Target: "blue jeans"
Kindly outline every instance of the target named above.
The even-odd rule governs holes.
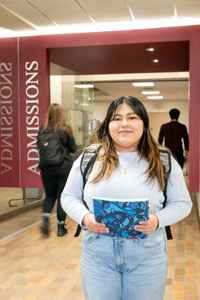
[[[87,300],[162,300],[164,297],[167,274],[167,255],[165,233],[163,227],[150,234],[146,239],[135,240],[137,239],[123,239],[110,237],[91,233],[85,229],[82,234],[82,244],[81,263],[83,284],[85,295]]]

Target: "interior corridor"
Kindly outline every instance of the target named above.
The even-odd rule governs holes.
[[[42,300],[46,299],[57,300],[85,300],[82,284],[80,263],[81,245],[81,237],[74,238],[74,234],[76,229],[76,223],[67,217],[68,235],[64,237],[57,237],[56,232],[57,231],[55,209],[51,218],[51,233],[49,238],[45,238],[40,234],[41,216],[41,207],[39,207],[9,219],[5,220],[0,223],[0,299],[3,300]],[[168,241],[168,259],[169,257],[166,291],[164,300],[176,300],[180,299],[191,300],[200,300],[200,234],[199,223],[197,213],[196,202],[192,193],[191,197],[194,204],[191,213],[187,218],[172,226],[173,240]]]

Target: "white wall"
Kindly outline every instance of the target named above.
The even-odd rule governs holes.
[[[95,101],[94,103],[93,118],[100,121],[101,122],[103,121],[106,115],[107,110],[111,102],[106,102],[108,101],[104,102],[103,101],[101,102],[97,102]]]
[[[168,113],[171,109],[176,108],[181,111],[180,112],[179,122],[184,124],[184,126],[185,124],[188,130],[189,126],[189,102],[186,100],[179,100],[171,101],[173,100],[165,101],[160,100],[162,101],[154,100],[155,101],[150,100],[152,101],[143,101],[143,103],[146,108],[148,113],[153,113],[166,112]],[[170,115],[168,121],[169,122],[170,120]]]
[[[159,112],[157,113],[149,113],[150,129],[151,133],[156,141],[158,141],[158,137],[161,125],[170,121],[169,114],[168,112]]]
[[[61,105],[62,100],[62,96],[61,81],[62,76],[50,76],[50,102],[53,103],[59,103]]]

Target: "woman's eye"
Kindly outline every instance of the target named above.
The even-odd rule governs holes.
[[[120,121],[120,118],[116,118],[113,120],[117,121]]]
[[[136,117],[130,117],[130,120],[132,120],[136,119]]]

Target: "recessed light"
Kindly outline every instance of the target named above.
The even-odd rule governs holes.
[[[151,99],[163,99],[163,96],[149,96],[146,98]]]
[[[154,51],[154,48],[147,48],[149,49],[145,49],[148,51]]]
[[[151,61],[157,63],[158,61],[158,59],[155,59]]]
[[[150,82],[135,82],[137,83],[133,83],[132,85],[137,86],[154,86],[154,83]]]
[[[158,91],[143,91],[142,94],[160,94],[160,92]]]
[[[74,85],[74,87],[79,88],[93,88],[94,86],[95,85],[87,84],[84,84],[80,85]]]

